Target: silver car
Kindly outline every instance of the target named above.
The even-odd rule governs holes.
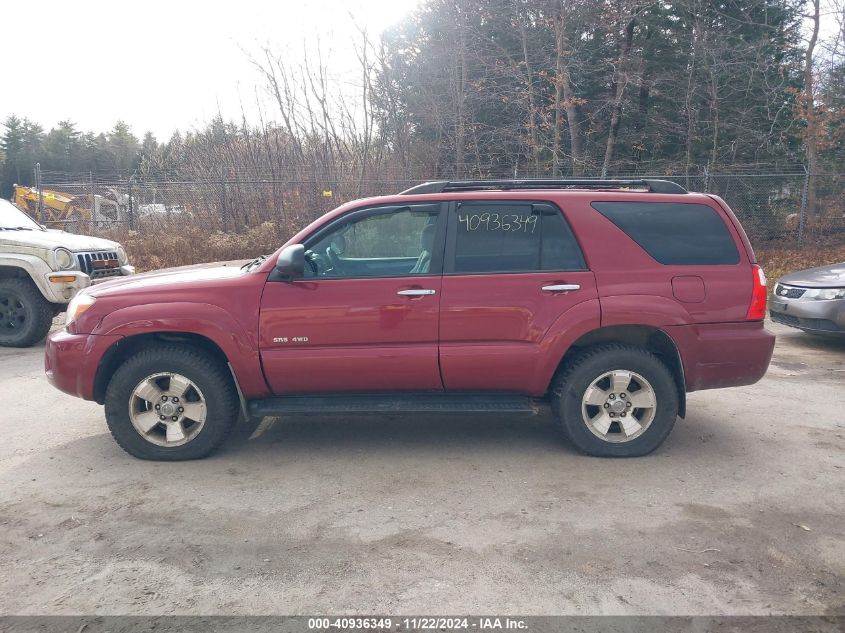
[[[773,321],[816,334],[845,337],[845,262],[822,267],[799,271],[782,277],[776,284],[770,306],[770,314]]]

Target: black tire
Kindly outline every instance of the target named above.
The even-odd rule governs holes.
[[[227,367],[211,355],[198,348],[175,345],[155,345],[130,357],[118,367],[108,385],[105,397],[105,412],[107,424],[114,439],[126,452],[140,459],[163,461],[176,461],[198,459],[207,456],[221,445],[230,433],[238,417],[239,409],[239,400],[235,386]],[[206,411],[205,423],[194,438],[183,444],[176,446],[160,446],[147,440],[134,427],[129,415],[130,399],[135,389],[146,377],[163,372],[180,374],[195,384],[204,396]]]
[[[50,330],[54,314],[53,305],[44,298],[32,282],[27,279],[13,278],[0,280],[0,346],[11,347],[29,347],[44,339]]]
[[[634,457],[648,454],[660,446],[673,428],[678,412],[678,394],[676,384],[670,371],[658,357],[643,349],[623,344],[609,344],[588,349],[573,360],[557,378],[553,386],[553,399],[552,408],[559,425],[573,445],[580,451],[589,455],[603,457]],[[654,418],[642,434],[627,441],[615,443],[600,438],[589,429],[582,415],[582,398],[592,383],[602,375],[613,370],[625,370],[635,372],[647,380],[653,389],[656,402]]]

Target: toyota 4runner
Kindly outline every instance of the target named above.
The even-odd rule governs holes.
[[[68,303],[79,290],[108,279],[134,273],[123,248],[113,241],[47,229],[33,220],[9,201],[0,199],[0,346],[17,347],[31,346],[46,337],[55,315],[63,311]]]
[[[252,418],[290,414],[361,413],[531,414],[548,404],[571,442],[584,453],[600,456],[639,456],[658,448],[686,409],[686,392],[756,383],[766,373],[775,339],[763,326],[767,296],[764,277],[743,229],[725,202],[715,196],[690,192],[668,181],[553,181],[470,181],[425,183],[397,195],[350,202],[318,219],[273,254],[244,264],[200,265],[118,279],[81,291],[69,305],[66,328],[49,336],[45,371],[53,384],[65,392],[104,404],[106,421],[117,443],[137,458],[165,460],[200,458],[220,446],[241,413]]]

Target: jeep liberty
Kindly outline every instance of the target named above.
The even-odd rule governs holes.
[[[134,274],[134,268],[128,264],[128,258],[120,244],[109,240],[47,229],[7,200],[0,199],[0,346],[15,347],[28,347],[40,341],[48,334],[54,317],[61,312],[79,290],[107,279]]]

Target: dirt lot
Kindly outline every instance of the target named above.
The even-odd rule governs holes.
[[[603,460],[578,456],[552,429],[549,418],[292,418],[279,420],[256,438],[244,427],[224,451],[205,461],[171,464],[141,462],[124,454],[108,436],[101,407],[55,392],[42,376],[42,348],[0,353],[0,614],[340,613],[701,614],[845,614],[845,347],[775,326],[780,337],[769,376],[753,387],[691,394],[688,414],[657,454],[636,460]]]

